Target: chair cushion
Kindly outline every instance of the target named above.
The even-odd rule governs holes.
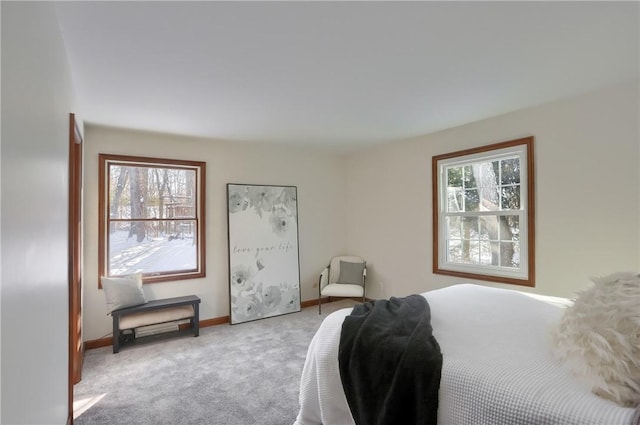
[[[354,284],[340,284],[334,283],[326,286],[322,289],[321,294],[323,296],[348,297],[362,297],[364,290],[363,286]]]
[[[341,284],[352,284],[363,285],[363,279],[364,263],[360,262],[349,262],[340,260],[340,269],[339,276],[337,282]]]
[[[122,317],[119,323],[119,329],[122,330],[135,328],[148,325],[168,322],[194,317],[194,311],[192,305],[184,305],[186,306],[181,306],[130,314]]]

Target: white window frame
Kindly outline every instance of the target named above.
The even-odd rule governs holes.
[[[535,287],[535,241],[533,136],[500,143],[440,155],[432,157],[433,195],[433,273],[475,279]],[[520,164],[520,210],[510,210],[461,212],[447,211],[448,195],[446,169],[453,166],[458,167],[480,162],[487,162],[518,157]],[[515,215],[519,217],[519,237],[520,259],[519,268],[490,265],[470,264],[448,261],[446,217],[469,217],[498,216]]]

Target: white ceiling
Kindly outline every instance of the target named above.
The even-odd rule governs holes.
[[[420,135],[639,78],[639,2],[237,2],[60,2],[57,7],[78,97],[78,113],[89,123],[222,139],[323,145],[345,149]]]

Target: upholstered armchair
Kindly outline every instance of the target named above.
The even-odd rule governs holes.
[[[320,315],[321,313],[322,297],[346,297],[350,298],[357,297],[365,301],[365,287],[367,270],[366,267],[366,262],[361,256],[334,256],[328,265],[321,273],[319,279],[319,298],[318,302]]]

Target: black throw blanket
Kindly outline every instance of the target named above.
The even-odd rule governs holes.
[[[346,317],[342,327],[339,348],[339,370],[347,401],[356,425],[380,425],[387,424],[416,425],[437,425],[438,392],[441,378],[442,356],[439,345],[432,333],[430,309],[426,299],[418,294],[406,297],[372,301],[356,306],[350,316]]]

